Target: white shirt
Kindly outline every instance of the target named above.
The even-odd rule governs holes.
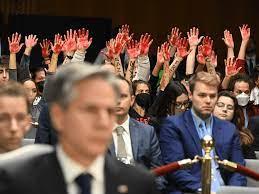
[[[116,125],[112,132],[116,155],[117,155],[117,146],[118,148],[117,141],[117,134],[116,129],[118,126],[122,126],[125,130],[124,130],[122,135],[123,137],[124,143],[125,141],[125,146],[127,155],[127,159],[128,161],[132,161],[133,163],[134,159],[133,156],[131,140],[129,128],[129,115],[127,119],[122,125]]]
[[[105,193],[104,174],[104,156],[98,156],[97,158],[87,169],[70,158],[69,157],[64,151],[61,146],[62,145],[58,145],[57,148],[57,158],[60,164],[64,177],[67,188],[67,193],[70,194],[80,194],[80,189],[75,180],[80,174],[88,172],[93,177],[91,183],[91,193],[94,194],[98,194]]]
[[[250,101],[254,101],[254,103],[252,104],[257,105],[259,104],[259,88],[258,87],[254,87],[251,92],[250,97]]]

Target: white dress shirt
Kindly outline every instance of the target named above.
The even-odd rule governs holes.
[[[58,145],[57,148],[57,158],[60,164],[64,177],[67,188],[67,190],[68,194],[80,194],[80,189],[76,182],[75,181],[76,178],[83,173],[89,173],[93,177],[91,183],[91,193],[94,194],[98,194],[105,193],[104,178],[104,156],[102,155],[97,157],[97,158],[87,169],[70,158],[64,151],[61,146],[62,145]]]
[[[117,143],[117,134],[116,129],[118,126],[122,126],[125,130],[124,130],[122,135],[123,137],[124,143],[125,141],[125,145],[127,156],[127,160],[133,162],[134,162],[134,160],[133,156],[131,140],[129,128],[129,115],[127,119],[122,125],[116,125],[112,132],[113,138],[115,149],[115,154],[117,155],[118,146]]]

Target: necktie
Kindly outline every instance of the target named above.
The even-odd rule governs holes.
[[[199,126],[200,132],[200,139],[203,139],[204,136],[207,135],[207,131],[205,122],[201,122]]]
[[[120,160],[124,158],[127,158],[126,148],[125,147],[125,143],[122,135],[124,131],[124,128],[122,126],[118,126],[116,129],[117,135],[117,158]]]
[[[75,180],[75,181],[78,185],[81,191],[80,194],[91,194],[91,182],[92,176],[89,174],[82,174],[78,176]]]

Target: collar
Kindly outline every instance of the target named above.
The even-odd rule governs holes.
[[[115,125],[114,129],[112,130],[115,131],[118,126],[122,126],[129,135],[129,120],[130,118],[128,114],[127,117],[127,118],[125,122],[120,125],[116,124]]]
[[[84,173],[88,173],[92,175],[93,179],[94,179],[97,181],[103,182],[104,180],[104,156],[102,155],[98,156],[87,169],[69,157],[63,150],[61,145],[57,145],[56,151],[57,149],[57,158],[60,164],[62,171],[64,175],[65,181],[68,185],[69,184],[73,183],[76,178],[81,174]]]
[[[206,127],[210,126],[212,119],[212,114],[206,119],[204,120],[199,117],[195,112],[193,109],[194,108],[191,108],[191,112],[194,122],[198,124],[197,125],[198,127],[201,123],[205,122],[206,126]]]

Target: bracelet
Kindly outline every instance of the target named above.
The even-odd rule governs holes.
[[[66,57],[71,60],[73,59],[73,56],[71,56],[67,55]]]

